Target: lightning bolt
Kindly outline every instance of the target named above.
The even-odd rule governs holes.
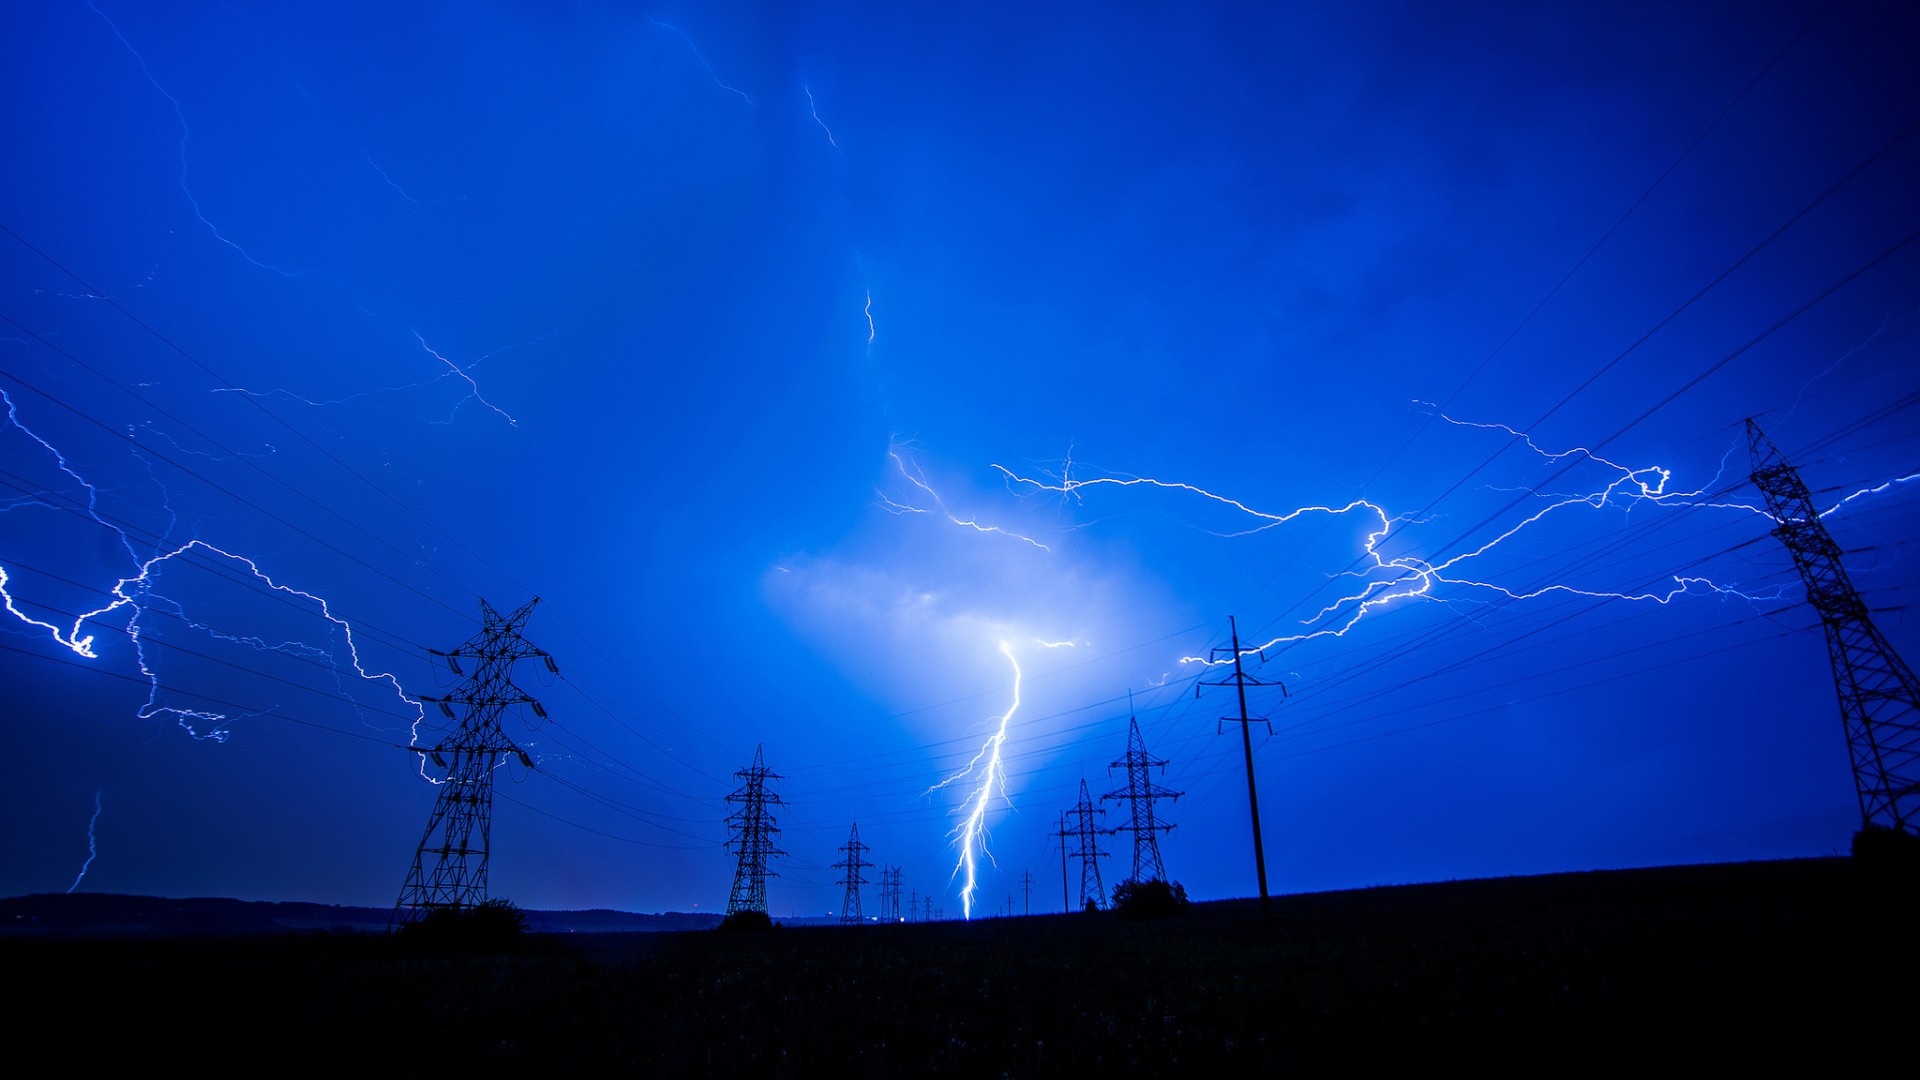
[[[517,426],[518,422],[514,417],[485,399],[477,383],[469,373],[468,369],[463,368],[428,345],[423,336],[416,331],[414,335],[424,350],[449,368],[449,373],[458,377],[466,382],[470,388],[469,400],[476,400],[506,420],[512,426]],[[484,356],[468,367],[476,366],[488,357]],[[455,405],[456,412],[460,405]]]
[[[838,145],[831,131],[817,111],[817,104],[809,86],[803,84],[803,90],[808,100],[812,117],[825,133],[830,143],[834,148],[839,149]],[[869,295],[869,305],[871,300]]]
[[[67,895],[73,893],[83,881],[97,855],[96,826],[101,813],[103,789],[97,789],[94,803],[94,807],[87,829],[87,834],[89,853],[73,882],[66,891]]]
[[[716,86],[739,96],[750,106],[755,106],[753,99],[743,91],[722,81],[712,66],[690,36],[679,27],[650,16],[647,21],[656,27],[678,35],[707,72]]]
[[[206,215],[199,201],[188,184],[189,166],[187,149],[193,134],[179,100],[162,86],[152,72],[144,55],[137,50],[112,19],[91,1],[87,0],[87,6],[106,23],[124,48],[134,57],[147,81],[169,102],[179,122],[181,133],[177,146],[179,164],[178,185],[190,204],[197,219],[222,243],[232,248],[251,264],[286,277],[300,276],[298,271],[290,271],[258,259],[238,243],[226,236]]]
[[[948,509],[944,500],[925,478],[917,464],[910,463],[902,454],[903,443],[896,441],[889,447],[888,454],[901,476],[930,499],[938,512],[953,524],[984,533],[1000,534],[1014,538],[1044,551],[1050,550],[1047,545],[1031,537],[993,525],[982,524],[975,518],[958,516]],[[927,513],[928,509],[892,500],[882,492],[876,491],[884,508],[897,515]]]
[[[1251,520],[1247,528],[1226,532],[1202,530],[1219,537],[1241,537],[1280,527],[1309,514],[1337,517],[1356,513],[1369,522],[1360,557],[1364,567],[1334,575],[1359,579],[1361,584],[1300,621],[1301,630],[1242,647],[1246,653],[1314,639],[1341,637],[1376,611],[1421,599],[1445,600],[1435,590],[1490,593],[1516,602],[1561,593],[1597,599],[1668,604],[1686,595],[1729,595],[1753,601],[1779,599],[1786,586],[1774,592],[1752,594],[1697,576],[1674,576],[1666,586],[1635,593],[1553,584],[1522,591],[1469,573],[1469,567],[1544,520],[1577,508],[1630,510],[1639,503],[1725,510],[1771,518],[1764,508],[1745,503],[1717,501],[1707,493],[1720,479],[1695,490],[1674,490],[1671,470],[1659,466],[1633,467],[1602,457],[1582,446],[1558,451],[1543,447],[1527,434],[1504,424],[1467,421],[1435,413],[1452,426],[1505,433],[1548,464],[1583,458],[1611,473],[1598,489],[1562,493],[1532,492],[1547,503],[1486,542],[1439,562],[1408,555],[1386,556],[1381,545],[1415,522],[1411,515],[1397,515],[1363,497],[1341,505],[1312,505],[1276,512],[1188,483],[1131,475],[1073,477],[1071,458],[1058,475],[1024,476],[1000,464],[992,465],[1016,493],[1048,492],[1080,503],[1084,492],[1098,487],[1149,488],[1194,496]],[[1908,481],[1919,477],[1904,477],[1855,493],[1833,508]],[[1182,663],[1225,663],[1205,657],[1186,656]]]
[[[986,845],[985,815],[994,793],[1010,804],[1002,755],[1010,720],[1020,705],[1022,671],[1009,643],[1001,641],[998,649],[1008,660],[1014,671],[1012,700],[1006,712],[1001,715],[996,729],[966,766],[928,789],[926,795],[971,777],[977,784],[963,806],[965,813],[961,821],[948,835],[957,838],[959,853],[952,878],[965,876],[960,892],[964,918],[970,919],[972,902],[978,885],[978,858],[992,859]]]
[[[345,642],[352,672],[364,681],[384,683],[402,702],[412,707],[414,731],[425,716],[420,703],[409,696],[392,672],[369,672],[363,663],[352,626],[319,595],[278,583],[252,559],[197,538],[142,556],[127,530],[115,524],[99,510],[99,491],[56,446],[26,425],[10,395],[0,388],[9,426],[32,440],[50,455],[57,468],[86,492],[85,513],[93,521],[114,534],[134,565],[134,573],[117,579],[98,606],[78,614],[66,626],[27,613],[10,587],[12,578],[7,567],[0,564],[0,606],[22,623],[46,632],[53,641],[83,659],[100,659],[94,643],[108,616],[120,616],[114,628],[132,644],[136,666],[147,681],[149,694],[136,714],[141,720],[170,715],[191,738],[226,741],[232,716],[223,712],[163,705],[164,681],[149,659],[146,617],[153,612],[169,615],[216,639],[262,651],[324,661],[338,678],[346,672],[334,650],[294,640],[272,641],[254,635],[230,634],[191,619],[182,604],[157,591],[157,578],[165,566],[195,552],[244,567],[247,575],[272,591],[311,606]],[[44,493],[29,493],[30,502],[51,509],[63,509]]]

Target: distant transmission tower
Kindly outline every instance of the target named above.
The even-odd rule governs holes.
[[[894,866],[891,872],[891,877],[886,889],[888,899],[887,906],[887,922],[902,922],[901,903],[902,867]]]
[[[762,745],[757,745],[753,765],[734,774],[743,784],[726,797],[726,802],[740,806],[726,819],[730,830],[729,846],[738,858],[727,909],[729,915],[744,911],[767,912],[766,878],[779,876],[767,867],[769,857],[786,854],[773,845],[779,830],[768,807],[782,805],[781,797],[768,789],[768,781],[782,779],[764,766]]]
[[[1863,824],[1914,833],[1920,822],[1920,682],[1870,619],[1869,611],[1841,565],[1841,551],[1826,529],[1799,474],[1751,418],[1746,423],[1753,468],[1751,479],[1761,492],[1778,525],[1772,532],[1786,545],[1804,581],[1808,600],[1822,619],[1854,774]]]
[[[919,895],[916,889],[910,891],[906,914],[907,921],[919,921],[918,915],[919,909]]]
[[[500,721],[509,707],[525,704],[544,719],[544,707],[511,683],[512,663],[535,655],[557,674],[552,656],[522,639],[520,630],[539,601],[537,597],[504,617],[482,599],[483,628],[452,653],[432,652],[446,660],[453,673],[467,677],[455,692],[439,699],[423,696],[422,701],[436,701],[447,718],[455,718],[454,704],[464,706],[459,725],[452,735],[423,752],[447,771],[390,921],[390,929],[410,923],[437,909],[462,909],[487,900],[492,781],[500,757],[514,753],[531,769],[532,761],[504,735]],[[460,666],[463,659],[475,665],[470,676]]]
[[[1031,915],[1031,897],[1033,881],[1030,871],[1023,871],[1021,882],[1023,890],[1023,913],[1026,917]]]
[[[833,868],[846,870],[845,874],[838,883],[846,887],[839,922],[843,925],[863,923],[860,889],[866,882],[861,873],[864,868],[873,865],[862,860],[862,854],[871,849],[858,838],[857,823],[853,823],[848,843],[839,848],[845,856],[843,861],[832,864]]]
[[[1090,902],[1094,908],[1105,908],[1106,900],[1097,860],[1108,854],[1099,850],[1097,836],[1101,831],[1093,822],[1096,814],[1104,816],[1106,809],[1094,806],[1085,779],[1081,780],[1078,804],[1066,814],[1072,820],[1065,828],[1064,844],[1068,839],[1075,841],[1075,849],[1068,852],[1069,856],[1081,860],[1080,906],[1084,909]]]
[[[1250,725],[1257,719],[1267,724],[1271,733],[1271,723],[1261,718],[1249,717],[1245,692],[1249,686],[1280,685],[1284,695],[1284,684],[1268,682],[1245,673],[1237,633],[1237,621],[1230,615],[1231,650],[1234,672],[1232,676],[1215,682],[1202,682],[1196,685],[1196,697],[1202,685],[1235,686],[1238,696],[1238,717],[1222,717],[1222,722],[1238,722],[1242,729],[1254,851],[1263,919],[1270,918],[1269,894],[1258,808],[1250,732]],[[1213,648],[1210,657],[1210,664],[1224,663],[1219,654],[1229,651]]]
[[[1147,752],[1135,718],[1130,718],[1129,744],[1124,759],[1110,764],[1109,769],[1124,766],[1127,772],[1127,786],[1101,796],[1102,802],[1113,798],[1130,802],[1130,824],[1117,826],[1106,831],[1114,835],[1124,831],[1134,833],[1132,881],[1138,882],[1166,880],[1158,842],[1158,833],[1171,830],[1174,825],[1158,823],[1154,809],[1155,800],[1162,798],[1176,799],[1183,794],[1152,783],[1152,768],[1166,769],[1166,760],[1152,758]]]

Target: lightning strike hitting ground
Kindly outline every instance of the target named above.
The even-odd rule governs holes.
[[[964,918],[970,919],[972,902],[977,888],[977,859],[993,857],[986,846],[985,814],[995,792],[1011,806],[1002,758],[1009,722],[1020,704],[1022,670],[1008,642],[1001,641],[998,649],[1008,660],[1014,671],[1012,703],[999,719],[997,728],[966,766],[928,789],[926,795],[972,776],[977,785],[963,806],[966,814],[949,835],[957,838],[959,857],[950,879],[965,875],[960,894]]]
[[[88,855],[73,882],[65,892],[70,895],[81,885],[97,855],[96,827],[102,808],[102,799],[103,789],[96,790],[93,810],[87,829]]]

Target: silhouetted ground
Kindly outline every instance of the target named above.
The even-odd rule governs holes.
[[[1830,859],[1475,881],[1278,898],[1269,924],[1250,900],[1198,905],[1185,918],[1141,923],[1088,914],[873,927],[533,937],[511,954],[463,956],[419,954],[386,937],[338,935],[166,940],[13,940],[0,942],[0,970],[27,1001],[8,1010],[15,1033],[78,1032],[59,1056],[91,1067],[166,1061],[252,1072],[296,1065],[419,1076],[461,1071],[645,1070],[649,1075],[987,1075],[1114,1074],[1431,1073],[1444,1062],[1529,1075],[1813,1064],[1826,1071],[1883,1060],[1910,1062],[1915,999],[1914,891]]]

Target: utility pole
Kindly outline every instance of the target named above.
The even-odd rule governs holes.
[[[745,911],[767,912],[766,878],[779,876],[767,868],[769,857],[787,854],[773,846],[779,830],[768,807],[783,805],[779,796],[768,789],[768,781],[782,779],[764,765],[762,745],[757,745],[752,766],[733,774],[742,782],[740,787],[726,797],[725,802],[741,806],[726,819],[730,832],[729,845],[737,856],[736,872],[730,892],[727,915]]]
[[[1807,489],[1794,468],[1750,417],[1746,423],[1753,469],[1750,479],[1761,492],[1777,525],[1773,532],[1788,549],[1805,584],[1807,598],[1822,620],[1853,770],[1863,827],[1880,827],[1914,834],[1920,825],[1920,681],[1871,620],[1869,611],[1841,564],[1842,551],[1826,529]]]
[[[845,869],[846,873],[838,883],[846,887],[839,921],[841,925],[852,925],[864,922],[861,905],[860,887],[866,883],[860,871],[871,864],[863,861],[862,856],[870,848],[858,839],[857,823],[853,823],[848,843],[839,848],[845,856],[843,861],[832,864],[833,868]]]
[[[1123,760],[1110,763],[1109,769],[1124,766],[1127,773],[1127,786],[1101,796],[1102,802],[1112,799],[1126,800],[1130,805],[1130,823],[1107,830],[1111,836],[1127,830],[1134,833],[1132,882],[1165,881],[1165,874],[1157,840],[1159,832],[1170,830],[1175,826],[1156,822],[1154,802],[1160,798],[1178,799],[1184,792],[1175,792],[1153,783],[1150,770],[1156,768],[1165,769],[1167,761],[1150,757],[1145,747],[1136,718],[1130,718],[1129,745]]]
[[[504,617],[482,599],[483,627],[452,653],[431,652],[445,659],[453,673],[467,677],[455,692],[443,698],[422,696],[421,701],[435,701],[446,718],[455,718],[454,704],[464,707],[455,733],[430,748],[411,747],[447,771],[388,925],[391,930],[415,921],[436,910],[458,910],[485,902],[488,895],[491,809],[494,773],[500,758],[513,753],[530,770],[533,761],[502,732],[502,717],[511,706],[527,704],[541,719],[547,715],[540,703],[511,683],[512,665],[521,658],[538,657],[556,674],[558,669],[551,655],[525,641],[520,632],[540,598],[536,597]],[[463,659],[475,664],[469,676],[460,664]]]
[[[1238,721],[1242,729],[1254,851],[1263,919],[1270,919],[1269,894],[1258,808],[1256,787],[1250,735],[1250,724],[1255,719],[1248,715],[1246,693],[1247,686],[1279,685],[1285,695],[1285,684],[1258,679],[1245,673],[1237,632],[1237,621],[1230,615],[1232,642],[1231,654],[1234,670],[1233,677],[1215,682],[1202,682],[1196,686],[1196,697],[1201,685],[1224,686],[1232,685],[1237,689],[1239,716],[1222,718],[1222,723]],[[1215,648],[1211,650],[1209,666],[1224,663],[1219,654],[1226,650]],[[1271,734],[1271,723],[1264,718],[1256,718],[1267,725]]]
[[[1076,841],[1077,849],[1071,854],[1082,862],[1080,901],[1083,910],[1091,903],[1094,908],[1106,908],[1106,899],[1097,860],[1108,855],[1098,849],[1097,835],[1101,830],[1094,825],[1095,814],[1105,816],[1105,809],[1094,806],[1084,777],[1080,784],[1079,802],[1065,815],[1075,820],[1062,831]]]

